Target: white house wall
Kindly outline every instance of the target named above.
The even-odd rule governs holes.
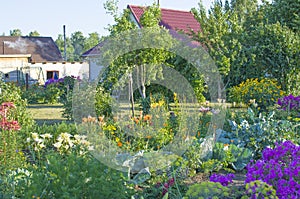
[[[59,73],[59,78],[61,78],[67,76],[78,76],[82,79],[88,79],[89,77],[89,66],[87,62],[71,62],[73,63],[67,62],[59,62],[55,63],[39,63],[31,64],[32,71],[35,67],[37,71],[38,68],[42,69],[40,73],[30,73],[31,78],[34,79],[39,79],[40,84],[41,83],[45,83],[42,81],[47,80],[47,71],[58,71]],[[42,74],[43,78],[39,77],[38,78],[38,74]]]
[[[9,81],[18,82],[19,79],[21,74],[19,72],[20,67],[26,67],[29,65],[28,62],[28,57],[31,57],[29,56],[23,55],[25,56],[18,56],[2,55],[4,56],[0,56],[0,65],[1,79],[3,78],[5,82],[6,81]],[[3,77],[6,76],[7,74],[7,78],[5,78]]]

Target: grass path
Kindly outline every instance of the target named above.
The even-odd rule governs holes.
[[[28,112],[32,115],[33,119],[39,124],[50,124],[59,123],[63,121],[67,121],[66,119],[62,117],[62,112],[63,110],[62,105],[58,104],[51,105],[47,104],[29,104],[27,108]]]

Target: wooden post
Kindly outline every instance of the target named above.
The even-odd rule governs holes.
[[[26,73],[26,84],[25,82],[26,86],[26,90],[28,90],[29,86],[29,75],[30,74]]]

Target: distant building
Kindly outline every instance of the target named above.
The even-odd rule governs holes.
[[[42,84],[48,79],[54,78],[58,78],[69,75],[75,75],[73,76],[83,75],[85,76],[89,72],[83,72],[86,74],[80,74],[80,70],[85,68],[89,69],[87,63],[70,63],[64,62],[60,52],[57,46],[51,37],[39,37],[17,36],[0,36],[0,70],[1,74],[0,77],[5,81],[16,82],[19,84],[25,83],[27,78],[28,83],[38,83]]]
[[[201,28],[199,23],[194,17],[193,13],[186,11],[176,10],[161,8],[161,20],[158,24],[169,30],[170,34],[175,38],[180,38],[180,33],[190,33],[191,31],[198,32]],[[97,58],[101,52],[101,48],[104,44],[102,42],[82,54],[82,55],[89,63],[89,74],[90,80],[94,80],[97,78],[100,71],[102,67],[97,64]],[[144,7],[133,5],[128,5],[127,8],[131,11],[130,19],[136,24],[138,28],[141,28],[140,19],[144,12],[146,7]],[[200,44],[196,41],[191,44],[197,46]]]

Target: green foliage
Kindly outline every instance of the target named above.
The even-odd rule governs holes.
[[[247,148],[239,147],[234,144],[226,144],[218,142],[217,142],[214,147],[213,152],[213,159],[215,159],[220,162],[222,166],[225,170],[229,168],[239,171],[245,168],[247,164],[248,164],[253,155],[251,151]]]
[[[249,6],[255,7],[256,1],[249,1],[241,6],[241,1],[231,1],[232,5],[229,7],[227,0],[224,6],[222,1],[214,1],[213,5],[207,12],[204,7],[201,0],[198,9],[191,9],[194,15],[201,25],[201,31],[197,32],[193,32],[193,38],[201,43],[207,50],[209,54],[215,62],[215,63],[224,79],[224,82],[230,86],[236,82],[239,77],[239,70],[241,59],[243,58],[241,55],[242,45],[240,39],[240,37],[243,31],[243,22],[246,17],[251,14]],[[242,9],[246,10],[241,12],[241,8]]]
[[[244,0],[233,0],[224,4],[220,1],[216,1],[211,8],[207,12],[201,2],[198,10],[193,9],[196,18],[201,24],[201,32],[192,34],[194,39],[201,42],[207,49],[210,55],[214,60],[224,78],[224,82],[229,86],[236,85],[251,78],[262,78],[266,76],[276,79],[284,91],[298,95],[296,89],[299,82],[299,46],[300,42],[299,31],[299,24],[300,20],[299,13],[299,2],[291,0],[286,1],[282,0],[277,0],[270,3],[263,1],[263,5],[258,6],[258,1]]]
[[[89,37],[88,37],[85,39],[83,52],[84,52],[92,48],[100,42],[100,37],[98,33],[96,32],[92,32],[94,33],[89,33]]]
[[[20,29],[12,29],[14,30],[10,30],[10,36],[22,36],[22,33]]]
[[[270,185],[262,181],[258,180],[257,180],[246,184],[245,189],[246,187],[246,195],[243,196],[242,199],[255,198],[265,198],[276,199],[278,198],[276,194],[276,190]]]
[[[240,118],[240,122],[230,121],[232,127],[232,131],[228,132],[222,131],[217,141],[227,144],[231,144],[232,143],[240,147],[246,148],[252,151],[255,159],[261,157],[262,150],[266,147],[274,147],[276,142],[281,142],[285,140],[291,140],[296,143],[299,143],[299,128],[294,123],[287,120],[279,120],[274,117],[274,112],[272,112],[267,115],[260,114],[256,116],[252,109],[248,109],[246,118]]]
[[[240,83],[240,84],[229,89],[229,101],[234,102],[241,103],[241,102],[248,105],[254,104],[260,108],[258,109],[265,110],[270,106],[274,106],[272,105],[276,104],[278,98],[282,97],[284,93],[281,89],[281,88],[277,83],[275,80],[265,78],[260,80],[256,79],[248,79],[244,82]]]
[[[93,33],[89,33],[89,37],[85,37],[82,32],[78,31],[71,33],[71,37],[66,37],[66,52],[67,60],[65,61],[82,61],[82,59],[81,55],[86,51],[95,46],[100,42],[100,38],[98,33],[94,32]],[[64,56],[64,39],[62,34],[59,34],[55,42],[59,49],[62,55]]]
[[[251,26],[249,30],[243,35],[242,43],[244,47],[243,52],[246,58],[241,64],[244,66],[240,68],[240,80],[244,81],[250,78],[262,78],[267,76],[276,79],[283,90],[289,92],[295,86],[295,82],[290,80],[296,77],[294,76],[299,74],[299,57],[300,37],[295,33],[286,27],[282,27],[280,23],[272,24],[259,23]]]
[[[106,52],[101,60],[104,63],[98,63],[105,66],[109,65],[102,74],[102,85],[108,92],[117,86],[123,87],[128,82],[130,86],[134,82],[137,86],[136,90],[137,90],[143,100],[146,99],[146,90],[153,80],[163,79],[163,64],[174,55],[168,51],[171,47],[173,42],[172,36],[166,32],[163,28],[159,26],[159,22],[161,13],[157,5],[153,5],[146,8],[140,20],[141,26],[148,28],[143,32],[130,30],[137,30],[137,27],[130,18],[130,10],[125,9],[120,17],[116,13],[116,2],[107,0],[106,7],[112,14],[116,23],[116,24],[109,27],[110,32],[110,36],[108,39],[111,45],[102,47],[105,52]],[[130,100],[133,108],[134,104],[133,90],[129,88],[130,96]],[[143,46],[135,49],[134,45],[138,39]],[[121,44],[122,48],[118,48],[115,46]],[[124,37],[129,38],[124,41]],[[133,50],[128,52],[128,48]],[[111,60],[107,63],[104,61]],[[116,49],[111,49],[112,46]],[[155,46],[161,46],[158,48]],[[131,41],[130,39],[135,39]]]
[[[46,86],[44,92],[44,101],[45,103],[54,104],[59,102],[59,98],[61,94],[62,91],[60,90],[56,84],[50,84]]]
[[[63,116],[64,117],[68,119],[72,119],[72,100],[73,90],[75,83],[75,82],[80,81],[79,79],[73,76],[65,76],[65,77],[55,80],[47,81],[45,85],[46,86],[39,85],[37,84],[30,86],[28,90],[23,91],[22,96],[24,98],[30,103],[48,103],[53,104],[58,103],[62,103],[64,110],[62,114]]]
[[[59,49],[62,55],[64,56],[65,52],[66,53],[67,59],[66,61],[74,61],[73,55],[74,51],[74,47],[72,45],[71,41],[69,37],[66,37],[66,52],[64,50],[64,38],[62,34],[59,34],[56,40],[55,41],[55,42]]]
[[[26,101],[30,104],[40,103],[44,103],[45,101],[45,94],[44,96],[45,89],[44,87],[38,84],[33,84],[32,86],[31,84],[27,90],[24,88],[22,91],[22,98],[28,100]]]
[[[0,175],[4,175],[7,170],[12,170],[24,165],[25,165],[25,159],[23,154],[21,150],[22,149],[20,145],[19,146],[18,134],[21,127],[20,126],[18,122],[15,118],[13,112],[16,108],[13,103],[7,102],[6,102],[1,104],[0,109],[0,130],[1,128],[0,135],[0,163],[1,161],[0,168]]]
[[[58,123],[51,125],[45,125],[47,124],[39,125],[34,125],[32,128],[28,129],[32,132],[34,132],[40,134],[50,134],[54,137],[56,137],[61,133],[67,132],[73,135],[74,135],[77,133],[77,129],[75,124],[74,123],[70,123],[62,122],[63,123]],[[29,135],[28,137],[30,137]]]
[[[36,31],[32,31],[27,35],[30,37],[36,37],[41,35],[35,30]]]
[[[63,104],[63,106],[64,110],[62,114],[63,116],[64,117],[68,119],[72,119],[72,99],[73,91],[75,84],[75,83],[79,81],[78,78],[77,78],[73,76],[66,76],[62,79],[62,81],[57,84],[57,88],[58,87],[60,91],[59,102]]]
[[[291,0],[274,0],[271,5],[272,7],[272,11],[268,17],[270,21],[275,22],[279,21],[281,25],[285,25],[294,30],[295,31],[299,31],[300,23],[300,3],[299,1]]]
[[[219,183],[211,182],[202,182],[202,183],[191,185],[185,195],[184,199],[204,199],[208,198],[219,199],[227,199],[232,198],[234,197],[230,197],[230,191],[228,187],[223,186]]]
[[[72,32],[70,39],[72,45],[74,49],[73,56],[74,61],[80,61],[81,59],[81,55],[83,52],[86,38],[84,37],[82,32],[78,31],[77,31],[73,33]],[[95,45],[97,45],[96,43]]]
[[[110,94],[106,92],[105,91],[101,86],[99,86],[95,95],[95,109],[97,116],[104,116],[110,118],[112,117],[113,113],[113,108],[114,100]]]
[[[49,153],[46,157],[47,160],[42,167],[37,167],[33,165],[27,168],[27,171],[31,174],[20,179],[15,179],[14,183],[18,185],[14,187],[14,197],[17,198],[54,198],[99,198],[97,197],[106,198],[129,198],[132,193],[132,191],[125,186],[122,173],[108,168],[93,158],[88,156],[82,157],[77,156],[74,154],[70,154],[66,156],[62,156],[57,153]]]
[[[204,76],[194,67],[186,61],[186,60],[179,56],[176,56],[168,60],[168,63],[173,66],[175,70],[185,77],[185,78],[193,88],[195,96],[196,96],[199,103],[204,102],[206,98],[203,94],[208,92],[207,85],[205,85]]]
[[[1,81],[0,82],[0,87],[1,91],[0,98],[0,104],[4,102],[12,102],[16,107],[16,108],[12,113],[12,117],[14,117],[16,121],[17,120],[21,127],[21,130],[18,136],[21,140],[26,134],[27,128],[31,127],[34,123],[34,121],[26,109],[27,104],[27,100],[22,99],[21,89],[19,87],[12,83],[5,83]]]

